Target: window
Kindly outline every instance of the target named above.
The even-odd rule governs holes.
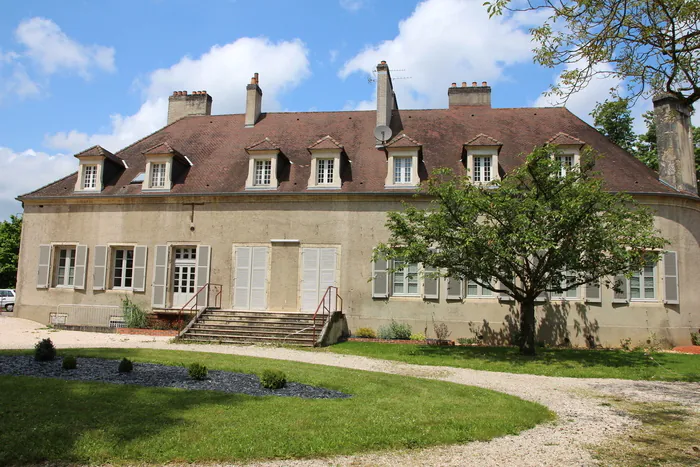
[[[167,164],[163,163],[151,163],[151,173],[150,188],[164,188],[166,183],[166,172]]]
[[[317,185],[328,184],[332,184],[334,176],[334,159],[317,159]]]
[[[393,180],[395,184],[404,183],[412,183],[412,157],[394,157],[394,180]]]
[[[574,289],[565,290],[562,292],[551,292],[551,297],[554,299],[574,299],[578,298],[578,288],[572,288]],[[574,283],[576,278],[574,274],[565,271],[564,274],[565,278],[560,285],[563,289]]]
[[[560,174],[559,172],[560,177],[565,177],[570,170],[574,164],[574,155],[561,155],[557,157],[557,162],[561,165],[560,170]]]
[[[395,271],[393,274],[392,295],[399,296],[419,296],[419,288],[418,265],[414,263],[406,263],[402,261],[394,261],[394,267]]]
[[[254,186],[269,186],[271,182],[272,161],[268,159],[263,160],[255,160],[254,171]]]
[[[473,182],[491,182],[491,174],[492,160],[491,156],[481,157],[474,156],[473,159]]]
[[[656,299],[656,263],[649,261],[641,271],[633,274],[630,280],[630,300],[652,300]]]
[[[113,250],[113,279],[112,288],[117,289],[130,289],[134,286],[132,284],[133,274],[133,264],[134,252],[133,248],[126,249],[124,248],[118,248]]]
[[[492,291],[477,284],[477,283],[470,280],[467,283],[467,297],[492,297],[493,293]]]
[[[76,252],[76,248],[59,248],[57,251],[56,273],[55,286],[58,287],[74,287],[75,272]]]
[[[97,165],[83,165],[83,189],[93,189],[97,188]]]

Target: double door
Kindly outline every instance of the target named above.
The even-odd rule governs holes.
[[[179,248],[173,250],[174,255],[173,264],[172,280],[173,302],[173,307],[181,307],[188,303],[194,296],[196,292],[196,276],[196,255],[197,251],[196,247],[189,247]]]

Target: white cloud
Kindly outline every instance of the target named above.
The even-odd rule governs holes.
[[[351,12],[356,12],[364,6],[365,0],[339,0],[340,7],[344,9]]]
[[[16,94],[21,98],[32,97],[36,96],[40,94],[40,88],[39,84],[31,79],[27,73],[25,67],[21,64],[18,63],[13,65],[11,74],[5,77],[1,80],[4,82],[0,88],[0,100],[3,95]]]
[[[60,154],[52,155],[41,152],[36,152],[30,149],[19,153],[15,152],[8,148],[0,147],[0,166],[3,170],[2,175],[3,181],[0,185],[0,220],[7,219],[9,215],[21,212],[21,204],[15,201],[15,197],[27,193],[76,171],[77,162],[73,157]]]
[[[344,78],[355,72],[370,73],[380,60],[386,60],[393,69],[404,69],[393,73],[392,77],[407,76],[411,79],[395,80],[394,86],[400,108],[446,107],[447,103],[447,88],[451,82],[472,81],[486,81],[493,82],[507,79],[506,70],[509,65],[528,62],[532,59],[530,36],[524,26],[531,23],[528,16],[490,18],[481,0],[428,0],[419,4],[411,16],[399,23],[399,34],[394,38],[369,47],[345,63],[339,73],[340,78]]]
[[[114,57],[115,53],[114,48],[97,45],[83,45],[67,36],[55,22],[38,16],[21,22],[15,32],[16,40],[27,49],[22,53],[30,58],[47,74],[52,74],[62,70],[74,71],[87,80],[90,76],[90,71],[95,68],[110,72],[115,71]]]
[[[168,97],[174,90],[206,90],[213,98],[213,113],[220,114],[245,112],[245,88],[254,72],[260,72],[260,85],[263,91],[263,111],[280,110],[279,96],[297,85],[310,75],[308,51],[300,40],[285,41],[274,43],[264,38],[242,38],[228,44],[213,47],[199,58],[185,57],[171,67],[156,70],[149,74],[143,87],[145,101],[135,114],[127,116],[119,114],[112,115],[109,131],[91,135],[75,130],[48,135],[45,141],[50,147],[75,153],[97,143],[112,151],[116,151],[164,126],[166,122]]]
[[[329,49],[329,60],[331,64],[335,62],[338,56],[339,51],[335,49],[331,49],[330,51]]]

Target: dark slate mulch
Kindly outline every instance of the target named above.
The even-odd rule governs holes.
[[[36,362],[32,356],[21,355],[15,356],[0,356],[0,375],[27,376],[51,378],[78,381],[94,381],[115,384],[132,384],[153,387],[162,387],[192,390],[208,390],[256,396],[272,396],[295,397],[314,399],[331,399],[352,397],[347,394],[325,388],[290,382],[283,388],[274,390],[261,388],[259,378],[255,375],[215,370],[208,371],[208,379],[201,381],[189,379],[187,368],[150,363],[135,363],[132,373],[118,373],[119,361],[96,358],[78,358],[76,370],[63,370],[61,357],[49,362]]]

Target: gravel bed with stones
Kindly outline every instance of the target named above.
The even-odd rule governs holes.
[[[207,379],[199,381],[189,378],[187,368],[149,363],[134,363],[132,373],[118,373],[119,361],[96,358],[77,358],[77,369],[67,370],[62,369],[62,358],[47,362],[37,362],[30,356],[0,356],[0,374],[6,375],[54,378],[77,381],[94,381],[115,384],[131,384],[152,387],[162,387],[192,390],[208,390],[255,396],[270,396],[297,397],[309,399],[328,399],[347,398],[352,396],[338,391],[288,381],[284,388],[272,390],[261,387],[259,378],[255,375],[215,370],[209,371]]]

